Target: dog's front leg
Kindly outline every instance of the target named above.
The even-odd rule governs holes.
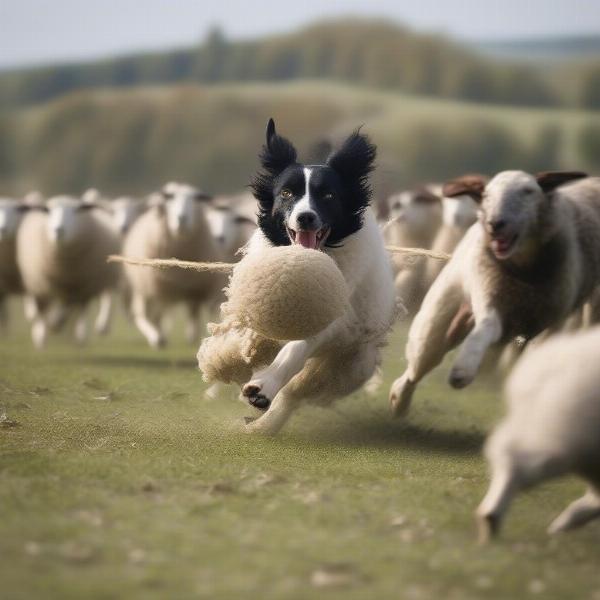
[[[347,317],[341,317],[315,336],[305,340],[291,341],[284,345],[274,360],[269,366],[254,373],[251,380],[242,387],[242,396],[252,405],[262,410],[267,410],[281,389],[298,373],[302,370],[306,362],[323,344],[337,335],[344,326]]]
[[[284,345],[274,360],[269,366],[254,373],[251,380],[243,386],[242,393],[249,403],[257,408],[264,410],[268,409],[277,394],[303,367],[314,347],[314,337],[309,340],[291,341]]]

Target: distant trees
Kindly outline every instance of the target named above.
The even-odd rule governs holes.
[[[582,85],[581,98],[581,103],[584,108],[593,109],[600,109],[600,61],[598,63],[590,67],[585,74]]]
[[[578,137],[578,149],[585,163],[585,167],[589,169],[595,175],[600,175],[600,123],[589,121],[581,128]]]
[[[104,86],[130,86],[143,84],[197,81],[208,83],[223,81],[273,81],[300,78],[326,78],[412,93],[461,99],[479,102],[525,105],[552,105],[558,102],[554,92],[531,66],[506,65],[482,58],[470,51],[440,36],[422,35],[384,21],[350,20],[319,23],[292,34],[268,37],[259,40],[234,42],[228,40],[220,28],[214,27],[197,48],[125,57],[92,63],[29,70],[0,75],[0,106],[11,106],[41,102],[76,89]],[[600,69],[588,74],[582,101],[589,107],[600,107]]]
[[[264,138],[264,127],[268,116],[274,116],[284,132],[294,140],[303,159],[320,162],[329,153],[328,142],[336,143],[364,119],[379,147],[378,166],[374,175],[375,186],[383,193],[424,181],[441,181],[465,172],[494,173],[501,170],[518,168],[534,171],[573,166],[600,172],[600,126],[590,121],[577,133],[577,155],[562,141],[566,123],[544,122],[522,130],[521,123],[505,120],[493,110],[483,111],[483,117],[453,117],[464,112],[446,112],[442,102],[435,113],[397,107],[387,98],[380,103],[373,94],[341,104],[335,93],[264,94],[181,86],[159,93],[114,91],[109,93],[77,92],[37,110],[0,115],[0,193],[23,192],[36,186],[46,194],[79,193],[93,185],[108,194],[142,194],[173,178],[188,181],[213,192],[237,191],[246,185],[257,164],[257,151]]]

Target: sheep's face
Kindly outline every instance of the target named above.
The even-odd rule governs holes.
[[[0,241],[14,238],[23,214],[27,207],[19,201],[6,198],[0,198]]]
[[[54,243],[63,245],[68,244],[76,239],[79,234],[82,215],[97,206],[92,203],[65,196],[58,196],[50,199],[46,204],[45,209],[48,213],[47,226],[47,231],[49,239]]]
[[[138,199],[125,197],[115,199],[111,203],[111,208],[113,224],[119,233],[125,234],[136,219],[144,210],[144,203]]]
[[[486,179],[479,175],[469,175],[461,177],[445,184],[443,190],[444,196],[455,197],[466,194],[481,204],[480,221],[485,232],[488,246],[495,257],[501,261],[510,259],[521,262],[528,259],[545,240],[543,229],[546,214],[552,207],[552,197],[556,188],[569,182],[586,177],[585,173],[574,171],[545,172],[531,175],[522,171],[503,171],[486,184]]]
[[[452,198],[448,197],[444,197],[442,201],[442,217],[444,225],[465,230],[469,228],[472,224],[476,222],[478,213],[478,205],[472,198],[467,195],[462,195]]]
[[[270,120],[267,127],[266,143],[260,156],[263,169],[253,180],[252,187],[259,206],[258,223],[265,237],[275,246],[297,244],[314,249],[322,249],[326,246],[337,246],[362,227],[362,216],[370,201],[371,193],[368,176],[373,167],[376,150],[367,137],[356,132],[349,137],[336,152],[332,153],[323,165],[305,165],[298,163],[296,150],[290,142],[276,133],[274,122]]]
[[[193,231],[200,219],[204,218],[203,213],[203,202],[210,199],[210,196],[191,186],[185,184],[169,183],[162,189],[162,196],[164,200],[164,204],[168,229],[174,235],[182,235]]]
[[[485,188],[482,199],[480,218],[487,235],[489,248],[497,259],[506,260],[528,250],[531,238],[536,234],[542,213],[548,209],[548,198],[532,175],[519,171],[507,171],[499,174],[492,179]]]
[[[405,224],[413,231],[417,233],[430,230],[433,224],[439,222],[440,202],[440,198],[426,191],[415,190],[413,191],[405,191],[395,194],[388,199],[389,213],[389,220],[399,222]]]

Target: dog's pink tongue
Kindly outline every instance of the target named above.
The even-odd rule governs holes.
[[[306,248],[313,249],[317,249],[317,231],[304,231],[300,230],[302,231],[297,231],[295,239],[296,243]]]

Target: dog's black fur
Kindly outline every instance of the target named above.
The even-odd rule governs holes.
[[[305,194],[305,168],[311,168],[310,195],[314,208],[321,220],[321,225],[331,230],[324,244],[329,247],[339,246],[344,239],[361,228],[363,213],[369,204],[372,193],[368,178],[369,174],[374,168],[376,149],[367,136],[357,131],[350,135],[338,150],[331,153],[323,165],[305,165],[298,162],[296,150],[291,142],[276,132],[274,121],[270,119],[267,126],[266,141],[259,156],[262,169],[253,179],[251,187],[258,202],[258,223],[261,230],[271,243],[277,246],[290,245],[291,241],[287,231],[287,221],[295,205]],[[282,190],[291,191],[291,197],[284,198],[281,194]]]

